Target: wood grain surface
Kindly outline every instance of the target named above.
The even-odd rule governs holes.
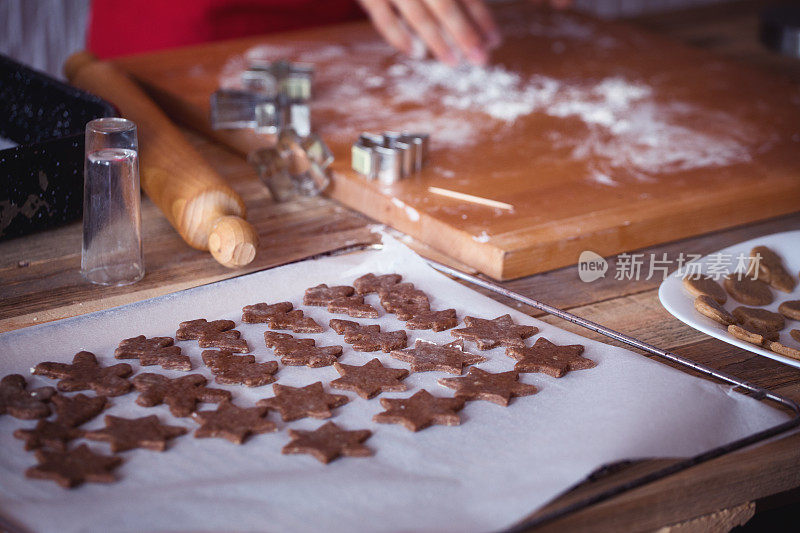
[[[399,60],[366,23],[319,29],[258,39],[251,38],[122,59],[118,63],[143,83],[172,114],[191,126],[208,133],[209,95],[221,84],[234,83],[248,56],[273,59],[289,58],[316,64],[313,107],[314,125],[335,152],[334,181],[330,196],[496,279],[510,279],[575,263],[580,252],[588,248],[607,255],[795,211],[800,193],[800,108],[796,86],[789,81],[626,25],[537,10],[526,3],[502,7],[497,14],[507,34],[505,45],[494,53],[490,70],[463,70],[449,74],[429,64]],[[366,181],[350,169],[350,147],[361,131],[420,130],[431,133],[432,149],[429,164],[422,172],[391,186]],[[513,212],[436,197],[427,191],[432,186],[512,204]],[[216,131],[213,136],[244,153],[269,140],[253,133]],[[531,106],[535,111],[512,120],[497,118],[517,113],[515,106]],[[499,93],[511,103],[496,107]]]
[[[0,332],[123,304],[237,275],[183,242],[149,201],[143,204],[143,226],[147,274],[139,284],[121,288],[100,288],[85,283],[79,276],[81,228],[80,223],[0,244]],[[800,433],[723,457],[638,489],[548,525],[546,531],[646,531],[700,517],[800,487]],[[504,283],[508,288],[598,322],[800,401],[800,371],[703,335],[668,315],[657,301],[658,278],[620,281],[608,277],[589,284],[581,282],[572,266]],[[192,142],[245,200],[250,217],[262,237],[258,257],[249,269],[259,270],[308,256],[375,240],[368,228],[372,221],[325,198],[286,204],[273,204],[266,190],[240,156],[196,135],[189,135]],[[672,16],[640,19],[636,24],[708,48],[756,68],[785,73],[800,82],[800,62],[787,61],[762,50],[753,31],[760,2],[741,2],[679,13]],[[800,214],[793,214],[639,250],[646,254],[708,253],[748,239],[776,232],[800,229]],[[562,507],[622,481],[629,480],[670,463],[668,458],[618,465],[595,475],[538,513]],[[546,315],[543,319],[586,336],[593,334]],[[447,256],[415,243],[415,247],[439,260]],[[187,58],[198,54],[190,49],[179,52]],[[542,314],[521,306],[522,310],[538,316]],[[147,57],[137,57],[136,62],[147,62]]]

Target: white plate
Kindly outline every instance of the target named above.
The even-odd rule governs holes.
[[[711,336],[744,349],[792,366],[800,368],[800,361],[786,357],[734,337],[720,324],[696,311],[694,307],[694,297],[683,288],[682,279],[687,270],[673,272],[660,286],[659,297],[666,310],[686,324]],[[731,272],[736,267],[739,254],[747,256],[752,248],[759,245],[767,246],[783,258],[784,266],[796,277],[800,267],[800,231],[789,231],[760,237],[734,245],[703,257],[692,263],[699,263],[701,272],[708,273],[709,265],[717,263],[721,256],[729,256],[731,260]],[[791,294],[773,289],[774,300],[772,304],[763,307],[768,310],[775,312],[782,301],[800,299],[800,283]],[[800,322],[787,319],[787,325],[781,335],[781,342],[794,347],[798,346],[789,335],[789,330],[800,328]],[[742,304],[729,297],[724,307],[730,311]]]

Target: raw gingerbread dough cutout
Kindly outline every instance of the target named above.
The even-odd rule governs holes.
[[[465,406],[465,398],[449,398],[432,396],[427,390],[422,389],[409,398],[399,399],[380,398],[381,405],[386,410],[373,416],[373,421],[380,423],[390,423],[399,424],[411,431],[417,432],[434,424],[451,426],[460,425],[460,416],[456,413]]]
[[[455,397],[467,400],[485,400],[504,406],[508,405],[512,397],[531,395],[539,391],[535,386],[522,383],[518,381],[518,373],[514,371],[491,373],[472,366],[466,376],[455,378],[439,378],[438,383],[444,386],[455,390]]]
[[[85,431],[83,436],[90,440],[106,442],[110,444],[110,448],[113,453],[121,452],[136,448],[143,448],[154,451],[164,451],[167,446],[167,441],[187,433],[187,429],[180,426],[162,424],[156,415],[152,415],[133,419],[119,417],[108,414],[104,419],[105,427],[97,430]]]
[[[92,452],[84,443],[73,450],[61,451],[37,450],[36,455],[39,464],[28,469],[25,475],[31,478],[51,480],[66,488],[71,488],[86,482],[95,482],[106,483],[115,481],[112,471],[122,463],[121,457],[103,455]]]
[[[192,374],[171,379],[159,374],[145,373],[136,376],[133,380],[133,385],[140,393],[135,402],[144,407],[152,407],[163,403],[168,406],[173,416],[180,417],[188,416],[196,409],[199,402],[217,403],[230,399],[231,393],[226,390],[210,388],[206,387],[207,381],[205,377],[199,374]]]
[[[23,440],[25,444],[25,450],[31,450],[41,448],[48,448],[54,450],[61,451],[65,451],[69,442],[82,436],[82,431],[55,421],[43,420],[39,420],[34,428],[30,429],[18,429],[14,431],[13,436],[18,439]]]
[[[326,393],[321,382],[317,382],[304,387],[294,387],[278,384],[273,384],[274,397],[260,400],[256,404],[279,412],[283,421],[287,422],[309,417],[324,419],[333,416],[331,409],[346,404],[350,399],[344,395]]]
[[[108,400],[103,396],[95,396],[93,397],[82,394],[78,394],[73,396],[57,395],[52,398],[51,402],[56,415],[56,421],[64,425],[71,427],[77,427],[94,418],[108,406]]]
[[[176,336],[177,340],[198,340],[198,343],[201,348],[217,348],[238,353],[246,353],[250,351],[246,340],[241,338],[241,333],[233,328],[235,323],[229,320],[215,320],[210,322],[204,319],[197,319],[180,323]]]
[[[311,431],[289,429],[289,435],[292,440],[281,449],[283,454],[297,454],[302,453],[309,454],[325,464],[341,456],[358,457],[372,456],[372,451],[362,443],[370,437],[372,432],[368,430],[358,430],[350,431],[344,430],[332,422],[327,422],[315,430]]]
[[[487,350],[502,345],[507,347],[516,346],[524,346],[523,340],[532,336],[539,331],[537,327],[516,324],[508,313],[491,320],[484,319],[468,316],[463,319],[467,328],[455,329],[450,332],[453,336],[475,342],[480,350]]]
[[[398,319],[405,321],[411,319],[415,316],[430,311],[430,302],[426,293],[414,287],[413,283],[399,283],[379,290],[380,303],[387,312],[395,314]]]
[[[380,325],[363,325],[356,322],[338,319],[331,319],[329,323],[330,327],[338,334],[344,335],[344,341],[352,346],[354,350],[368,352],[382,350],[387,353],[393,350],[407,347],[407,336],[404,330],[388,332],[380,332]]]
[[[334,363],[334,366],[341,376],[330,383],[331,388],[353,391],[363,398],[369,399],[383,392],[405,391],[408,387],[402,382],[410,373],[404,369],[395,369],[384,366],[379,359],[375,358],[361,366]]]
[[[301,366],[318,367],[329,366],[334,363],[343,351],[341,346],[327,346],[317,347],[313,339],[297,339],[290,335],[267,331],[264,335],[266,346],[274,349],[275,355],[281,357],[281,362],[288,366]]]
[[[174,340],[170,337],[155,337],[148,339],[143,335],[123,340],[115,350],[115,359],[138,359],[142,366],[158,365],[165,369],[191,371],[191,362],[189,357],[181,354],[181,348],[174,345]]]
[[[118,396],[131,391],[131,383],[125,378],[133,372],[130,365],[126,363],[121,363],[106,367],[100,366],[94,354],[86,351],[81,351],[74,356],[72,364],[49,362],[39,363],[33,370],[34,374],[41,375],[54,379],[61,379],[57,384],[57,390],[68,392],[86,390],[90,389],[101,395],[110,396]]]
[[[404,324],[410,329],[415,329],[425,330],[429,329],[437,332],[446,330],[455,327],[458,323],[455,309],[448,309],[441,311],[426,311],[416,314]]]
[[[242,444],[249,436],[277,431],[277,425],[266,418],[268,409],[263,406],[245,408],[239,407],[227,400],[219,404],[216,410],[195,412],[192,416],[196,422],[202,425],[195,432],[195,438],[224,438],[236,444]]]
[[[464,367],[486,361],[487,359],[481,356],[464,351],[464,345],[462,340],[458,340],[445,345],[440,345],[419,339],[417,339],[414,347],[401,350],[394,350],[389,354],[396,359],[410,363],[412,372],[435,371],[441,371],[461,375]]]
[[[55,393],[55,389],[51,387],[42,387],[26,391],[26,380],[22,375],[16,374],[4,376],[0,382],[0,415],[7,414],[19,419],[31,419],[44,418],[50,415],[51,411],[47,403]]]
[[[293,305],[289,302],[280,302],[276,304],[257,303],[253,305],[245,306],[243,310],[242,321],[249,323],[266,323],[270,329],[287,329],[291,330],[295,333],[319,333],[324,331],[324,328],[317,323],[310,317],[304,316],[303,310],[293,310]]]
[[[327,307],[329,303],[335,300],[348,297],[353,295],[355,291],[353,287],[347,286],[338,286],[330,287],[323,283],[308,289],[305,291],[303,303],[307,305]]]
[[[215,376],[215,381],[220,384],[242,384],[249,387],[256,387],[265,385],[275,381],[274,375],[278,369],[277,361],[271,361],[260,363],[256,363],[253,356],[236,356],[227,351],[219,351],[207,350],[202,353],[203,360]]]
[[[560,378],[570,371],[589,369],[596,366],[596,362],[581,355],[584,350],[584,345],[557,345],[543,337],[539,337],[532,347],[513,346],[506,349],[506,355],[516,359],[515,372],[541,372],[556,378]]]
[[[353,285],[357,293],[363,295],[373,293],[377,293],[401,282],[402,276],[398,274],[392,274],[376,275],[373,273],[369,273],[360,277],[354,281]]]

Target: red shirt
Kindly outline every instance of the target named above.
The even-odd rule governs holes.
[[[104,58],[245,36],[263,34],[347,21],[361,18],[365,15],[353,0],[93,0],[88,33],[88,47],[97,57]]]

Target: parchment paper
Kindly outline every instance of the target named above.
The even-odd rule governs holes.
[[[515,399],[508,408],[479,400],[466,404],[459,427],[435,426],[414,434],[400,426],[372,423],[371,417],[382,410],[378,399],[366,401],[349,392],[352,402],[336,410],[335,422],[349,429],[370,428],[374,434],[366,443],[376,452],[372,458],[343,458],[325,466],[308,455],[281,455],[281,447],[289,441],[285,428],[312,429],[323,423],[312,418],[284,424],[274,412],[280,432],[256,436],[241,447],[219,439],[196,439],[189,435],[176,439],[165,453],[140,450],[125,452],[118,483],[90,484],[68,491],[51,482],[25,479],[24,471],[36,461],[11,434],[15,429],[36,424],[2,415],[0,425],[0,514],[15,523],[36,531],[488,531],[512,525],[602,465],[624,459],[692,455],[783,421],[787,417],[773,408],[625,350],[588,340],[528,317],[440,275],[402,245],[384,235],[384,249],[298,263],[98,313],[0,335],[0,374],[23,373],[42,360],[69,361],[81,348],[95,352],[102,363],[111,364],[118,340],[137,335],[174,335],[178,322],[199,317],[240,319],[242,305],[289,300],[323,325],[333,317],[322,308],[302,306],[303,289],[320,283],[347,284],[366,272],[398,272],[431,295],[433,308],[455,307],[459,314],[490,318],[509,312],[518,322],[537,325],[548,339],[561,344],[586,344],[585,356],[598,362],[598,367],[556,379],[540,374],[523,374],[520,380],[540,387],[538,395]],[[113,399],[110,414],[133,417],[157,413],[164,422],[195,428],[194,421],[172,417],[165,406],[147,409],[136,405],[134,393]],[[393,368],[409,367],[383,353],[356,353],[330,330],[313,336],[319,345],[343,344],[342,363],[362,364],[376,356]],[[282,367],[277,375],[280,383],[298,386],[339,377],[333,368]],[[449,397],[453,391],[435,383],[444,372],[411,373],[408,392],[383,394],[379,397],[407,397],[422,388]],[[274,359],[261,338],[266,325],[238,325],[259,361]],[[272,395],[271,387],[219,386],[231,390],[239,406]],[[479,353],[491,359],[479,367],[492,371],[512,370],[514,361],[498,349]],[[195,341],[179,342],[199,372],[208,376]],[[449,332],[410,331],[410,341],[421,338],[442,343],[453,340]],[[403,324],[389,314],[373,321],[392,331]],[[37,376],[29,376],[32,387],[55,383]],[[182,373],[149,366],[143,369],[176,376]],[[105,443],[90,443],[92,449],[109,453]],[[84,427],[102,427],[102,416]],[[379,308],[375,294],[366,299]]]

